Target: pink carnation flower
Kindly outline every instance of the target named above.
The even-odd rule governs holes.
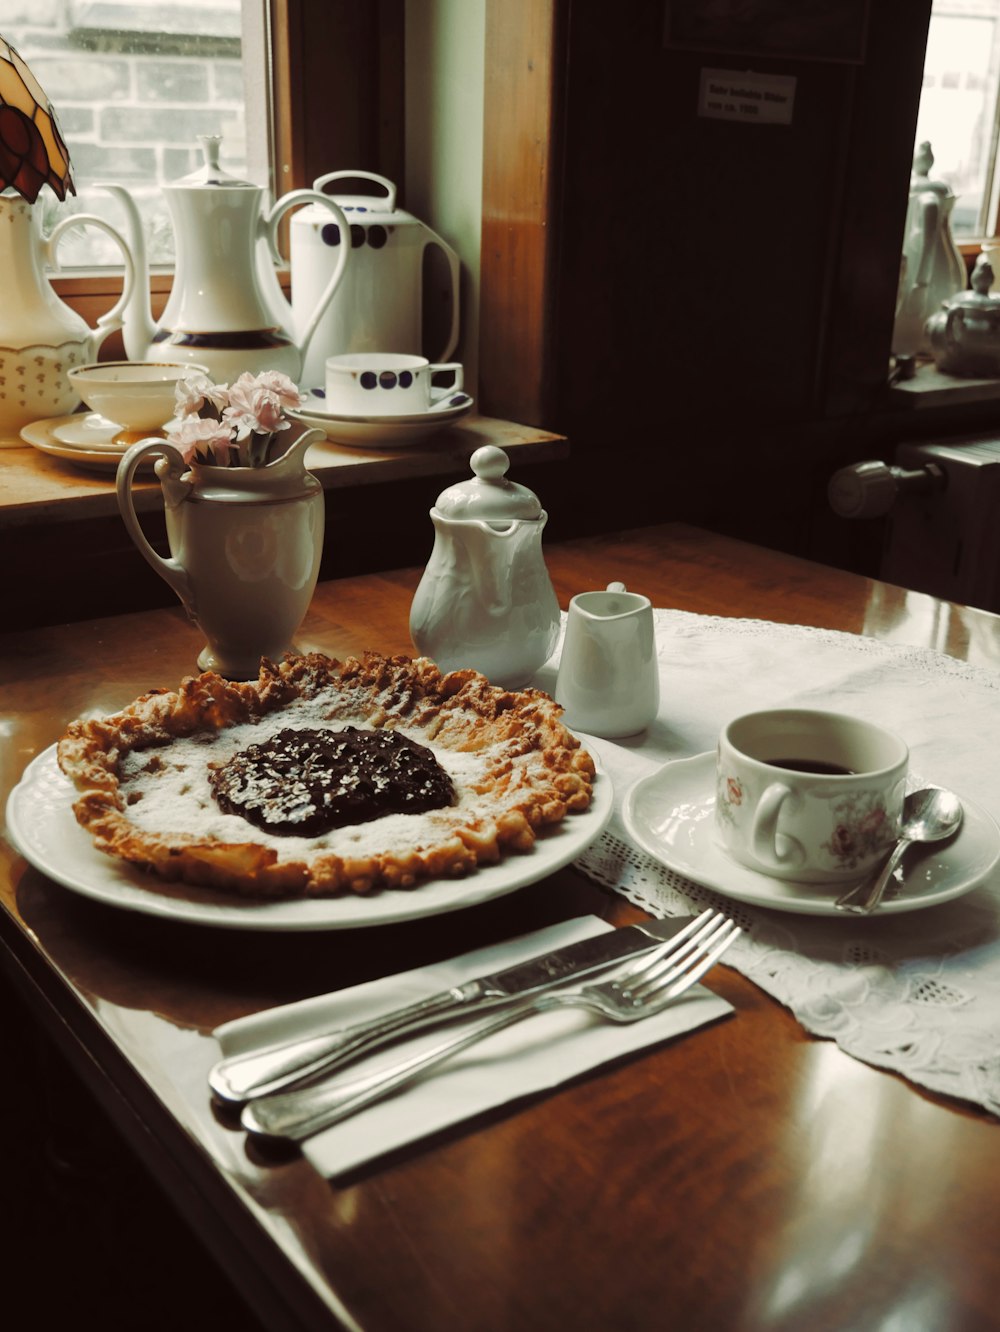
[[[230,404],[223,413],[224,418],[235,430],[237,439],[244,439],[250,434],[268,435],[289,428],[290,423],[282,419],[282,404],[273,392],[255,385],[241,387],[238,383],[233,386],[230,397]]]
[[[220,417],[228,401],[227,388],[226,384],[216,385],[202,372],[194,372],[177,382],[175,389],[175,402],[178,416],[195,416],[207,405],[214,409],[216,415]]]
[[[301,407],[301,395],[297,387],[289,377],[281,372],[275,371],[263,371],[256,378],[256,385],[275,395],[283,409]]]
[[[228,423],[186,415],[176,426],[168,431],[168,440],[177,447],[186,463],[190,463],[196,454],[209,455],[215,464],[221,466],[228,465],[230,450],[232,446],[230,429]]]

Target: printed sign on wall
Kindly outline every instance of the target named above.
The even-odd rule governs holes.
[[[794,76],[756,74],[722,69],[702,68],[700,80],[698,114],[710,118],[744,121],[750,123],[789,124],[792,120],[796,80]]]

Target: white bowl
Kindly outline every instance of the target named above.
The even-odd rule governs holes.
[[[206,367],[189,363],[122,361],[90,364],[72,368],[68,371],[69,379],[85,404],[107,420],[123,427],[125,432],[156,433],[175,415],[175,387],[178,381],[197,372],[208,374]]]

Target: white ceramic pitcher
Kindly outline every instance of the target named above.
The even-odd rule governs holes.
[[[0,424],[0,443],[22,444],[18,431],[32,422],[71,413],[80,403],[80,396],[67,374],[70,368],[96,361],[99,349],[108,335],[123,325],[122,313],[134,290],[134,271],[124,238],[101,218],[88,214],[68,215],[45,238],[40,228],[41,205],[33,206],[11,192],[0,194]],[[56,268],[58,244],[67,231],[82,226],[94,226],[113,238],[122,251],[124,260],[123,295],[111,310],[99,317],[93,329],[57,296],[45,272],[46,262]]]
[[[641,594],[629,593],[621,582],[610,584],[606,591],[582,592],[570,600],[554,698],[563,708],[566,725],[605,738],[622,738],[642,732],[656,716],[659,700],[659,678],[651,601]]]
[[[304,454],[310,443],[325,437],[320,430],[304,431],[283,456],[263,467],[224,467],[185,462],[180,452],[168,442],[149,440],[135,444],[123,456],[117,472],[118,504],[127,530],[145,559],[171,586],[209,641],[198,658],[198,667],[235,679],[257,679],[262,655],[277,661],[289,649],[310,603],[317,581],[323,545],[325,507],[321,483],[305,469]],[[137,468],[148,458],[161,455],[154,468],[162,486],[171,558],[163,559],[149,544],[139,524],[132,499],[132,482]]]

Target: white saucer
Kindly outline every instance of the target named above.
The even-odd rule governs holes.
[[[817,885],[781,880],[743,866],[731,859],[715,840],[715,752],[709,752],[687,759],[674,761],[635,783],[625,795],[623,820],[630,837],[652,857],[683,877],[742,902],[803,914],[857,918],[836,910],[835,903],[850,884]],[[876,914],[900,913],[936,905],[966,894],[984,880],[1000,859],[1000,832],[990,814],[963,796],[964,818],[960,832],[947,844],[908,851],[902,874],[879,907]]]
[[[368,417],[339,415],[326,410],[323,399],[311,394],[304,395],[301,408],[287,410],[289,416],[305,425],[322,430],[331,442],[366,447],[396,447],[410,445],[430,436],[466,416],[473,408],[474,400],[462,391],[456,391],[452,396],[458,402],[452,406],[440,406],[419,414]]]
[[[114,443],[113,439],[120,427],[95,414],[75,414],[68,416],[44,419],[25,426],[20,431],[21,438],[42,452],[89,469],[115,470],[128,445]]]

